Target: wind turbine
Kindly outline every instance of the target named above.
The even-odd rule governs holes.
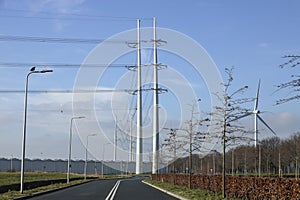
[[[239,117],[235,119],[234,120],[234,121],[248,116],[253,114],[254,116],[254,144],[255,148],[257,145],[258,136],[257,138],[258,129],[258,118],[276,137],[276,134],[272,129],[262,118],[259,114],[260,114],[260,111],[258,109],[258,102],[260,87],[260,79],[259,79],[257,92],[256,95],[253,111]]]

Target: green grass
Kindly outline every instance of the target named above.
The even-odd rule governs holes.
[[[174,185],[170,183],[165,183],[157,181],[152,180],[150,179],[146,179],[145,181],[151,184],[168,191],[185,198],[188,199],[193,200],[197,200],[201,199],[206,200],[214,200],[223,199],[221,195],[220,194],[216,194],[212,192],[204,191],[197,189],[190,189],[186,187],[182,186]],[[228,199],[230,198],[225,198]]]
[[[46,186],[36,188],[29,190],[25,190],[21,195],[19,191],[9,191],[5,193],[1,194],[0,195],[0,200],[6,200],[13,199],[13,198],[25,196],[32,195],[32,194],[44,191],[51,190],[67,186],[67,184],[65,183],[61,183],[57,184],[54,184]],[[74,180],[76,181],[71,181],[70,184],[73,185],[75,184],[84,182],[84,180]]]
[[[24,182],[30,182],[44,180],[51,180],[62,179],[66,179],[66,173],[46,172],[26,172],[24,175]],[[7,185],[16,184],[20,183],[20,172],[0,172],[0,186]],[[83,177],[83,175],[73,174],[71,174],[70,177],[71,178]]]
[[[31,182],[45,180],[55,180],[62,179],[62,180],[66,179],[66,173],[46,172],[26,172],[24,175],[24,181],[27,182]],[[46,186],[36,188],[29,190],[25,190],[23,195],[19,193],[21,192],[17,191],[9,191],[0,195],[0,200],[5,200],[14,198],[33,194],[39,192],[58,188],[67,186],[67,184],[65,183],[57,183],[59,184],[54,184]],[[15,184],[20,184],[20,172],[0,172],[0,186]],[[72,174],[71,173],[70,178],[81,178],[83,179],[71,181],[70,184],[75,184],[79,183],[84,182],[83,177],[83,175],[76,174]]]
[[[54,184],[46,186],[36,188],[29,190],[25,190],[23,194],[22,193],[21,195],[19,191],[9,191],[0,195],[0,200],[5,200],[12,199],[18,197],[25,196],[40,192],[59,188],[67,186],[67,184],[65,183],[57,183],[59,184]],[[50,180],[65,179],[66,181],[66,173],[46,172],[26,172],[24,176],[24,181],[26,182],[30,182],[44,180]],[[20,172],[0,172],[0,186],[15,184],[20,184]],[[81,174],[72,174],[71,173],[70,178],[83,178],[79,180],[70,181],[70,185],[78,184],[79,183],[86,182],[83,180],[84,176]],[[131,176],[129,175],[105,175],[103,178],[106,179],[119,178],[123,178]],[[101,175],[95,176],[97,175],[88,175],[88,178],[92,177],[95,178],[101,178],[103,177]]]

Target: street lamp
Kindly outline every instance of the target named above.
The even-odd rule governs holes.
[[[74,119],[81,119],[85,118],[84,116],[81,116],[77,117],[72,117],[70,121],[69,141],[69,145],[68,160],[67,175],[67,184],[69,184],[70,179],[71,163],[71,152],[72,136],[72,124]]]
[[[89,136],[95,136],[98,134],[90,134],[88,135],[87,136],[87,142],[85,150],[85,158],[84,173],[84,180],[86,180],[87,168],[87,158],[88,154],[87,156],[88,152],[88,140]]]
[[[27,74],[26,79],[25,91],[24,108],[24,123],[23,132],[22,147],[22,151],[21,168],[21,179],[20,188],[20,192],[22,195],[24,188],[24,170],[25,152],[26,136],[27,118],[27,105],[28,87],[28,83],[29,77],[31,74],[38,73],[44,73],[53,72],[53,70],[45,70],[35,71],[35,67],[32,67],[29,73]]]
[[[102,154],[103,152],[102,157],[102,162],[101,169],[102,179],[104,176],[104,169],[103,165],[104,161],[105,147],[107,145],[111,143],[106,143],[103,145],[103,149]]]

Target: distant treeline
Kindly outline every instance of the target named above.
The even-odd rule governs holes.
[[[289,174],[299,173],[300,163],[300,132],[298,132],[286,139],[281,139],[278,137],[271,137],[260,141],[256,148],[252,145],[240,145],[232,148],[226,152],[226,172],[229,174],[249,174],[253,175],[259,172],[259,161],[260,163],[260,171],[262,175]],[[192,173],[211,174],[220,174],[222,171],[222,155],[217,151],[211,151],[209,154],[203,157],[197,153],[193,155],[193,165]],[[188,173],[188,157],[177,159],[175,163],[175,172],[180,173]],[[169,166],[169,172],[173,172],[174,167],[172,162]]]

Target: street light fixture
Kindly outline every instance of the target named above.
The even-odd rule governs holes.
[[[87,156],[88,152],[88,138],[91,136],[95,136],[98,134],[90,134],[88,135],[87,136],[87,142],[85,150],[85,158],[84,173],[84,180],[86,180],[87,170],[87,158],[88,154]]]
[[[21,179],[20,188],[20,192],[22,195],[24,188],[24,171],[25,153],[26,135],[27,119],[27,106],[28,88],[28,83],[29,77],[31,74],[38,73],[44,73],[53,72],[53,70],[45,70],[35,71],[35,67],[32,67],[29,73],[27,74],[26,79],[25,91],[24,108],[24,125],[23,130],[22,147],[22,151],[21,168]]]
[[[70,121],[69,141],[69,145],[68,160],[67,175],[67,184],[69,184],[70,179],[71,163],[71,153],[72,137],[72,128],[73,120],[76,119],[82,119],[86,117],[84,116],[79,116],[77,117],[72,117]]]

